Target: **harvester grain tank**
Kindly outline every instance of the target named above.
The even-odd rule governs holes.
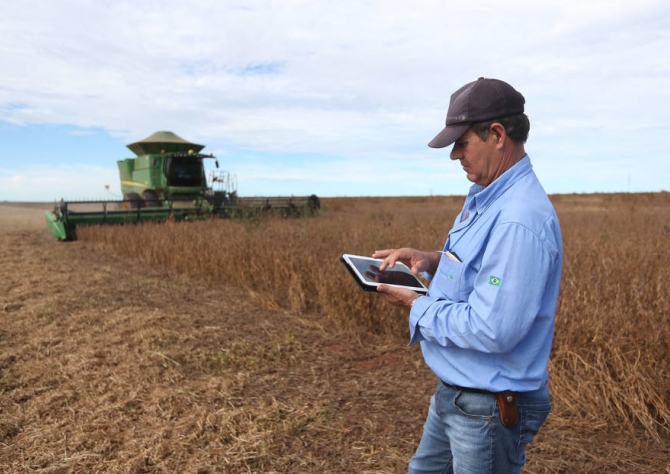
[[[269,212],[290,216],[312,215],[321,206],[317,195],[297,197],[238,197],[234,179],[226,172],[210,172],[208,181],[203,161],[207,159],[217,159],[211,154],[207,155],[200,153],[205,146],[189,142],[169,131],[157,132],[143,140],[126,145],[137,157],[117,161],[123,197],[121,201],[92,201],[60,202],[55,205],[54,210],[46,213],[47,224],[52,233],[60,240],[76,240],[76,229],[78,225],[94,225],[134,223],[151,221],[204,219],[212,217],[246,217]],[[218,161],[214,162],[218,169]]]

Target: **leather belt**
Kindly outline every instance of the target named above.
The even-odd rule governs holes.
[[[442,381],[442,384],[447,387],[453,389],[465,392],[476,393],[482,394],[495,395],[495,393],[487,390],[473,388],[463,387],[451,384],[444,381]]]
[[[446,387],[468,393],[476,393],[490,395],[495,397],[499,412],[501,423],[505,428],[513,428],[518,423],[518,393],[513,391],[493,392],[481,389],[470,388],[458,386],[442,381],[442,384]]]

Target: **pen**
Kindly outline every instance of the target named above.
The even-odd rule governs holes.
[[[454,252],[447,250],[442,251],[438,250],[437,252],[443,254],[448,258],[454,261],[461,262],[462,262],[461,258]]]

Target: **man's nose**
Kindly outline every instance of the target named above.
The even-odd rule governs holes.
[[[454,145],[450,153],[450,159],[453,160],[458,160],[462,158],[462,153],[461,153],[457,150],[455,145]]]

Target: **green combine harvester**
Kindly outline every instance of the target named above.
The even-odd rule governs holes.
[[[237,196],[234,179],[226,172],[210,172],[208,182],[203,163],[205,159],[216,159],[211,154],[207,155],[200,153],[204,146],[188,142],[171,132],[162,131],[127,146],[137,157],[117,161],[124,200],[110,201],[92,201],[60,202],[55,205],[54,210],[46,212],[47,226],[60,241],[71,241],[77,238],[76,228],[81,225],[107,225],[174,220],[199,220],[214,217],[248,217],[265,213],[271,213],[287,216],[313,215],[320,207],[320,201],[316,195],[300,197],[257,197],[241,198]],[[215,160],[216,168],[220,167]]]

